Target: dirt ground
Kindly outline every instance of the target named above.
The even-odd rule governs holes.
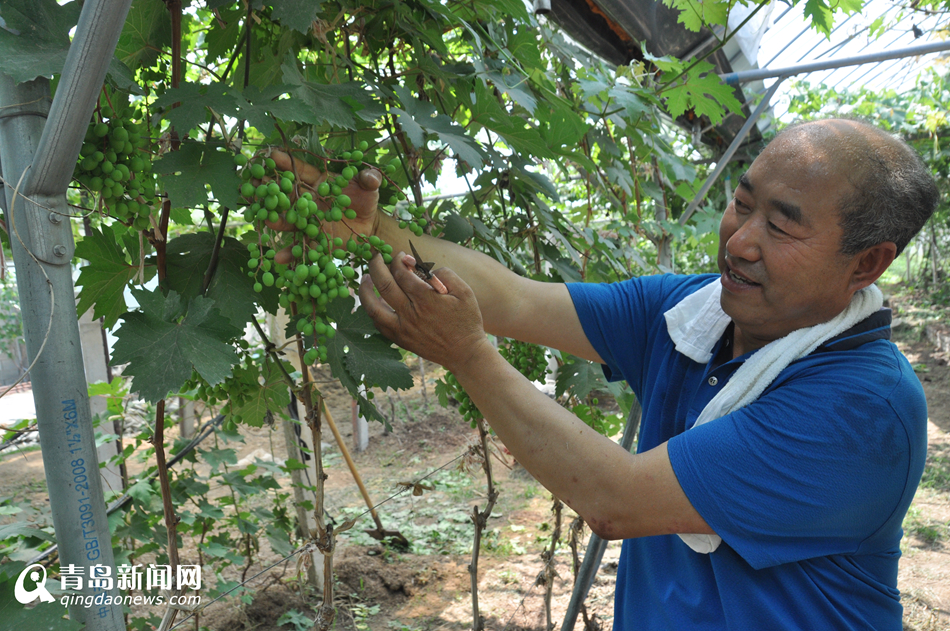
[[[471,510],[486,503],[485,476],[466,454],[478,435],[453,409],[440,408],[434,396],[431,367],[424,401],[419,376],[416,389],[397,398],[378,394],[381,411],[395,417],[391,433],[371,422],[369,449],[353,456],[373,501],[379,503],[436,469],[419,496],[406,491],[383,503],[377,510],[385,528],[402,532],[412,543],[411,553],[385,548],[361,531],[373,524],[365,515],[352,530],[339,536],[335,562],[336,630],[457,631],[472,628],[471,580],[469,570],[472,533]],[[937,351],[914,330],[897,335],[897,341],[917,371],[926,392],[930,411],[928,468],[906,521],[898,581],[905,610],[905,631],[950,631],[950,369],[947,354]],[[479,603],[486,630],[521,631],[546,629],[545,588],[539,577],[546,564],[541,555],[550,544],[554,523],[550,495],[498,447],[492,462],[500,495],[488,525],[478,567]],[[250,605],[231,598],[217,602],[202,612],[198,626],[216,631],[305,629],[321,599],[294,579],[296,568],[290,561],[262,574],[250,587],[256,591]],[[45,499],[41,454],[36,451],[3,454],[0,464],[0,498],[16,494],[41,504]],[[326,445],[328,468],[327,507],[338,523],[366,509],[336,445]],[[587,601],[588,629],[611,629],[613,595],[620,544],[610,543]],[[571,552],[566,540],[573,513],[564,508],[561,543],[554,554],[551,613],[554,626],[559,629],[572,589]],[[250,463],[256,458],[281,460],[286,457],[280,432],[266,428],[248,429],[238,457]],[[346,394],[327,384],[323,387],[338,425],[350,441],[351,408]],[[184,541],[183,563],[192,555],[194,542]],[[587,532],[577,544],[583,557]],[[261,560],[266,563],[278,557],[272,553]],[[196,628],[190,620],[182,629]],[[576,629],[586,628],[579,618]]]

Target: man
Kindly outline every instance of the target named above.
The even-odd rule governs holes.
[[[854,121],[828,120],[790,128],[774,140],[744,174],[720,225],[719,275],[646,277],[609,285],[539,283],[519,277],[485,256],[431,238],[415,243],[435,264],[448,293],[439,293],[411,273],[401,251],[389,269],[376,257],[359,295],[380,330],[400,345],[451,370],[518,461],[605,539],[625,539],[617,583],[615,629],[900,629],[902,613],[896,583],[901,523],[920,479],[926,452],[926,407],[921,388],[908,363],[889,341],[889,320],[871,286],[932,213],[937,201],[936,187],[912,149],[874,128]],[[637,455],[628,454],[542,394],[502,359],[485,338],[485,331],[560,349],[602,364],[609,379],[626,378],[644,406]],[[398,250],[406,251],[406,235],[384,216],[375,230]],[[719,399],[738,388],[744,390],[723,407]]]

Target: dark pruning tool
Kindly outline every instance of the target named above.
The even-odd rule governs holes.
[[[425,262],[414,246],[411,241],[409,243],[415,263],[411,268],[414,274],[421,279],[425,281],[440,294],[449,294],[448,290],[439,278],[432,274],[431,270],[434,265],[434,262]]]
[[[431,270],[434,265],[432,262],[424,262],[422,258],[410,240],[409,242],[412,254],[415,259],[414,273],[423,280],[430,281],[433,277]]]

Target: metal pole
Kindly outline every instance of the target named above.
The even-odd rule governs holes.
[[[695,211],[703,199],[731,159],[765,109],[769,106],[769,102],[785,77],[781,77],[770,87],[756,108],[743,125],[726,151],[717,163],[716,169],[709,175],[701,188],[690,203],[679,220],[680,225],[684,225]]]
[[[607,541],[592,533],[582,562],[576,576],[571,598],[562,624],[561,631],[573,631],[580,608],[585,601],[600,565],[607,545]],[[620,443],[625,450],[630,451],[639,428],[642,409],[638,400],[634,400],[625,427]]]
[[[847,66],[884,61],[898,58],[929,54],[950,50],[950,41],[941,41],[890,51],[880,52],[832,61],[814,62],[784,68],[774,69],[767,68],[731,73],[720,75],[721,79],[728,85],[733,85],[771,78],[783,77],[838,68]]]
[[[70,182],[92,111],[96,104],[132,0],[90,0],[84,4],[50,112],[48,121],[37,149],[29,190],[34,194],[63,195]]]
[[[122,604],[102,602],[106,595],[113,601],[120,595],[101,484],[81,349],[70,262],[74,248],[65,195],[88,122],[132,0],[88,0],[83,7],[53,104],[49,105],[50,85],[45,78],[17,85],[9,76],[0,74],[0,154],[8,209],[7,222],[16,270],[25,338],[30,361],[35,363],[30,370],[48,492],[62,568],[72,567],[72,574],[83,578],[78,595],[92,598],[92,606],[69,605],[70,619],[83,623],[88,631],[125,631]],[[90,588],[93,566],[101,566],[95,575],[111,577]],[[60,606],[42,602],[39,606]]]

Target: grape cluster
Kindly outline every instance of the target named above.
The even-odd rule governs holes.
[[[499,349],[500,354],[513,366],[527,378],[531,381],[539,381],[544,379],[548,372],[547,359],[545,349],[538,345],[515,340],[511,340]]]
[[[451,372],[447,372],[443,378],[436,381],[436,390],[440,397],[440,401],[444,397],[450,396],[456,400],[459,404],[459,412],[466,421],[469,421],[472,427],[476,427],[477,421],[484,417],[472,401],[467,393],[462,387],[455,376]]]
[[[548,372],[545,349],[537,345],[510,339],[506,344],[499,348],[500,354],[526,377],[532,381],[542,380]],[[459,412],[474,428],[478,419],[484,417],[462,387],[455,376],[450,372],[446,372],[445,377],[436,381],[436,391],[442,401],[447,402],[448,397],[454,398],[459,404]]]
[[[155,178],[151,171],[151,158],[147,151],[148,135],[142,125],[131,118],[131,109],[124,107],[114,110],[110,105],[106,104],[99,107],[87,130],[75,172],[75,179],[90,190],[98,193],[103,204],[114,216],[132,225],[137,230],[147,229],[150,224],[149,217],[156,190]]]
[[[393,248],[377,236],[352,232],[347,239],[330,236],[327,224],[355,219],[357,214],[348,195],[343,192],[362,166],[368,143],[364,141],[355,150],[345,152],[327,165],[336,168],[314,189],[297,181],[293,172],[278,170],[273,159],[260,154],[250,160],[241,153],[234,158],[242,173],[241,196],[245,202],[244,219],[255,226],[254,238],[248,245],[248,275],[253,278],[255,292],[272,285],[280,290],[279,303],[286,310],[294,303],[299,316],[295,325],[306,341],[305,364],[327,361],[327,344],[337,333],[327,315],[327,304],[338,297],[349,295],[350,288],[356,288],[357,268],[370,259],[374,250],[379,251],[386,263],[391,263]],[[409,205],[408,214],[412,217],[404,223],[415,234],[421,234],[426,222],[421,209]],[[292,258],[290,263],[276,262],[277,247],[287,241],[289,235]],[[390,198],[391,206],[382,208],[391,212],[406,197],[398,192]],[[278,232],[272,228],[281,221],[292,226],[294,230]],[[384,172],[393,173],[400,162],[396,158],[385,167]]]
[[[227,417],[223,426],[226,430],[234,431],[236,423],[247,422],[257,425],[261,424],[261,419],[247,419],[236,413],[252,398],[259,389],[260,368],[249,355],[245,354],[242,362],[233,367],[231,376],[213,386],[209,384],[195,371],[190,378],[181,388],[181,392],[187,392],[194,391],[196,399],[206,402],[208,406],[224,405],[222,411]],[[247,346],[245,341],[241,346]]]

